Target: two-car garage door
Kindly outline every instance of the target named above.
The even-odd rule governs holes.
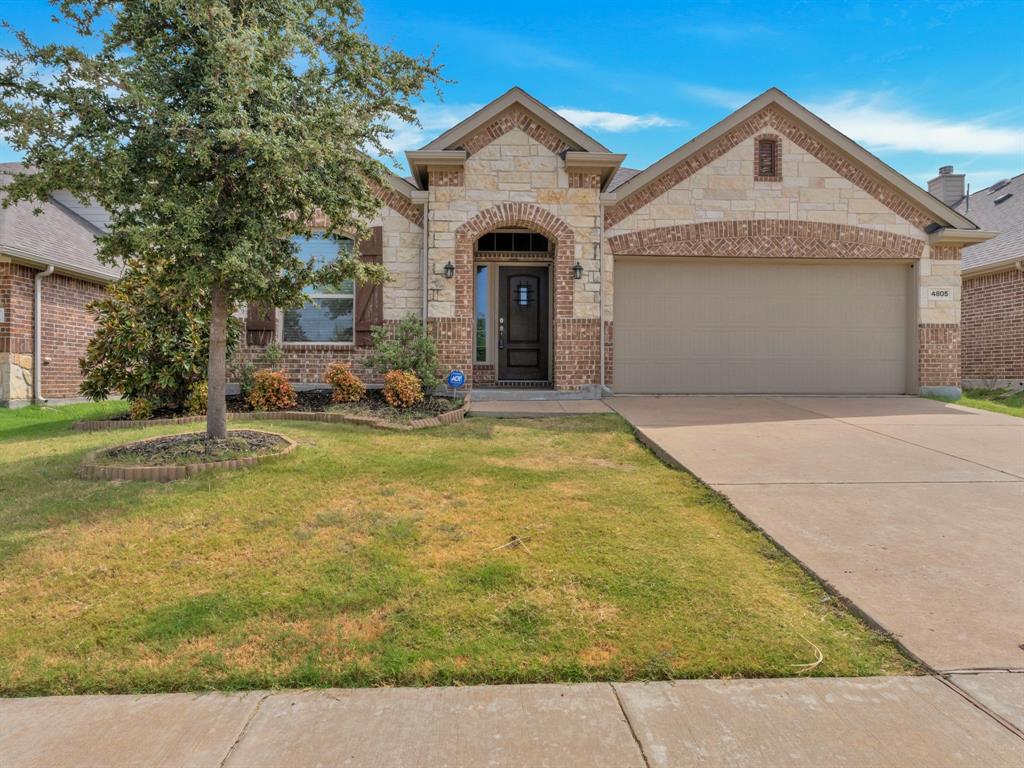
[[[908,310],[910,267],[907,263],[838,261],[782,262],[771,260],[644,258],[616,258],[614,294],[614,390],[619,393],[748,393],[893,394],[907,391],[911,320]]]

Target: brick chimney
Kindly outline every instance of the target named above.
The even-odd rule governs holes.
[[[949,206],[954,206],[964,197],[965,187],[965,174],[953,174],[953,165],[939,167],[939,175],[928,182],[928,192]]]

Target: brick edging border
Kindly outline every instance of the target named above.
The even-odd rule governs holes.
[[[257,420],[287,420],[362,424],[376,429],[402,431],[430,428],[453,424],[463,421],[470,405],[471,395],[467,393],[460,408],[434,416],[414,420],[406,424],[395,423],[369,416],[357,416],[334,412],[282,411],[250,412],[229,412],[226,417],[229,421],[250,419]],[[136,421],[130,419],[82,421],[74,422],[72,429],[79,431],[98,431],[124,429],[142,429],[147,427],[186,424],[202,422],[207,418],[203,415]]]
[[[116,465],[96,463],[96,457],[110,448],[102,448],[90,452],[81,463],[79,469],[79,477],[84,480],[107,480],[168,482],[187,478],[207,471],[223,469],[238,469],[254,465],[264,461],[290,454],[298,444],[283,434],[271,432],[262,432],[281,438],[287,444],[282,451],[278,452],[229,460],[179,465],[149,466],[143,465]],[[164,438],[163,435],[133,442],[130,446]]]

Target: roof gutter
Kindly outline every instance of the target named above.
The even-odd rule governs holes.
[[[999,236],[999,232],[976,229],[967,229],[945,228],[939,227],[928,233],[928,243],[932,246],[967,246],[987,241]]]
[[[29,250],[8,244],[2,244],[0,248],[0,261],[7,257],[12,261],[39,269],[44,269],[51,264],[63,274],[90,282],[107,284],[120,279],[120,273],[107,273],[64,264],[58,264],[37,256]]]
[[[45,269],[34,276],[34,303],[33,326],[33,399],[36,404],[45,402],[42,396],[42,364],[41,339],[42,331],[41,327],[42,319],[41,292],[42,280],[54,273],[54,264],[49,264]]]
[[[1000,273],[1015,270],[1019,272],[1024,272],[1024,260],[1012,258],[998,262],[979,265],[970,268],[962,269],[962,278],[971,278]]]

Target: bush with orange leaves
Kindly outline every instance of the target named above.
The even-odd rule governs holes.
[[[384,374],[383,397],[388,404],[396,408],[407,408],[423,401],[424,397],[421,380],[411,371],[393,370]]]

